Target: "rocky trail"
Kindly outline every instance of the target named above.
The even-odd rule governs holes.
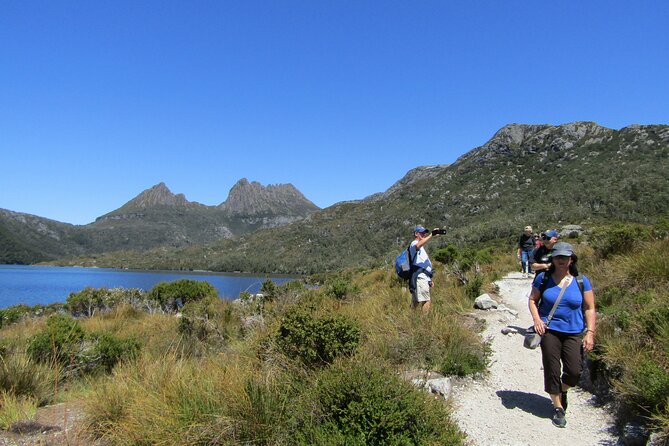
[[[614,434],[613,421],[606,407],[598,406],[593,395],[577,387],[569,390],[569,403],[566,428],[558,428],[552,425],[552,405],[548,396],[543,389],[543,375],[540,350],[529,350],[522,346],[524,329],[533,323],[527,307],[527,299],[531,286],[531,279],[522,277],[521,273],[511,273],[497,283],[502,304],[510,310],[505,310],[501,307],[496,310],[477,311],[476,317],[485,319],[487,323],[483,336],[490,339],[492,352],[489,374],[480,380],[468,379],[455,384],[452,395],[455,409],[454,416],[462,430],[466,432],[474,446],[502,446],[551,445],[570,446],[619,445],[619,438]]]

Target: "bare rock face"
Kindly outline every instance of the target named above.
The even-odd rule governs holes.
[[[162,182],[142,192],[136,197],[125,204],[121,209],[131,210],[144,209],[157,206],[185,206],[193,204],[197,206],[197,203],[192,203],[187,200],[183,194],[173,194],[167,186]]]
[[[288,217],[293,215],[302,217],[319,209],[291,184],[281,184],[264,186],[257,182],[250,182],[244,177],[233,186],[226,201],[220,204],[218,208],[233,215],[253,216],[282,215]]]

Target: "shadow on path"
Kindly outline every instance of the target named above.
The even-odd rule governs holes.
[[[551,418],[553,413],[551,400],[547,397],[541,396],[536,394],[519,391],[501,390],[495,393],[501,398],[503,406],[508,409],[518,408],[535,416],[541,418]]]

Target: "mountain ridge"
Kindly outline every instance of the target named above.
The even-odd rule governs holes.
[[[180,246],[146,252],[130,251],[102,254],[93,259],[81,257],[67,262],[73,264],[160,269],[179,269],[183,268],[272,273],[306,273],[328,271],[348,266],[369,266],[390,261],[392,254],[411,240],[411,228],[417,224],[448,229],[448,235],[435,243],[478,243],[498,238],[513,238],[526,223],[540,228],[565,222],[578,224],[615,221],[648,222],[667,215],[669,188],[665,178],[669,165],[669,125],[631,125],[618,130],[609,129],[592,122],[574,122],[557,126],[546,124],[511,124],[500,129],[484,144],[467,152],[450,165],[422,166],[414,168],[387,190],[356,201],[345,201],[312,213],[300,221],[299,232],[290,223],[270,230],[260,228],[249,238],[249,231],[203,244],[193,240],[181,240]],[[246,224],[262,221],[263,217],[248,217]]]
[[[263,228],[275,228],[302,219],[319,209],[291,184],[264,186],[257,182],[250,183],[244,178],[230,190],[238,202],[253,203],[254,207],[208,206],[187,200],[184,194],[174,194],[163,181],[146,189],[117,209],[98,217],[94,222],[86,225],[73,225],[28,214],[23,214],[8,210],[0,210],[0,241],[3,247],[0,251],[0,263],[31,263],[85,254],[93,254],[117,250],[144,250],[159,246],[174,247],[211,242],[218,239],[232,237]],[[251,188],[239,187],[244,184],[253,184]]]

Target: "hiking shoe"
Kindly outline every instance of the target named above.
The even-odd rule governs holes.
[[[566,421],[565,412],[563,408],[555,408],[554,414],[552,419],[552,423],[556,426],[562,428],[566,427]]]
[[[565,391],[564,391],[562,392],[561,393],[561,401],[562,407],[566,413],[566,411],[568,406],[567,392]]]

